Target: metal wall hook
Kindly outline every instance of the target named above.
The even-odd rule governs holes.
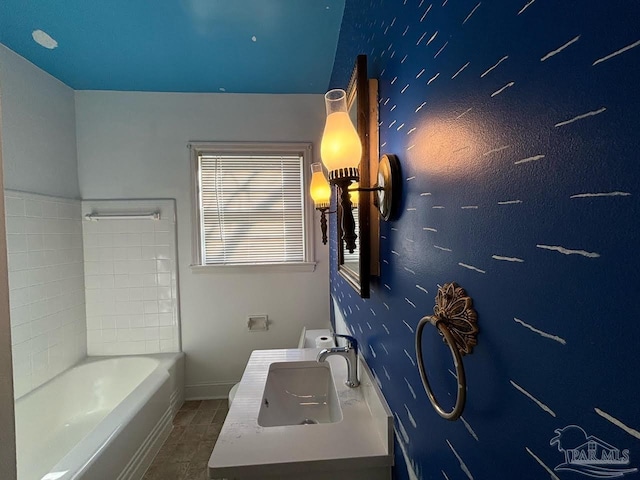
[[[416,353],[420,375],[427,395],[437,413],[442,417],[448,420],[456,420],[462,414],[466,401],[466,378],[462,359],[463,355],[472,353],[473,348],[477,343],[477,313],[472,307],[472,299],[466,295],[465,290],[454,282],[439,287],[436,297],[436,303],[433,316],[425,316],[419,321],[416,331]],[[427,377],[422,352],[422,335],[424,326],[430,323],[435,326],[447,344],[453,356],[457,380],[457,394],[455,406],[452,411],[448,412],[441,407],[432,390]]]

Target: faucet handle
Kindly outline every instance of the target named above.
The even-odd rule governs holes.
[[[337,345],[337,338],[344,338],[347,342],[347,347],[352,348],[357,351],[358,345],[357,339],[353,337],[354,336],[333,333],[334,341]]]

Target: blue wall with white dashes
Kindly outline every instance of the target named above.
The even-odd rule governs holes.
[[[347,0],[331,86],[345,88],[357,54],[368,54],[370,76],[379,79],[380,152],[398,154],[402,170],[402,204],[399,219],[381,224],[380,257],[381,275],[373,279],[371,299],[360,299],[332,267],[331,292],[350,330],[358,339],[396,419],[396,478],[451,479],[559,479],[640,477],[640,386],[638,346],[640,335],[640,153],[640,3],[626,0],[595,1],[505,0]],[[414,345],[415,327],[422,316],[431,314],[438,285],[453,281],[462,285],[474,300],[480,332],[474,353],[464,358],[468,384],[467,406],[461,419],[452,423],[439,417],[430,405],[419,376]],[[456,383],[451,355],[434,328],[426,326],[423,343],[426,369],[436,394],[447,410],[454,404]],[[336,235],[331,244],[332,265],[336,262]]]

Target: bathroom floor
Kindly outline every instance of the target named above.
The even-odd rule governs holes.
[[[207,463],[216,441],[228,411],[228,405],[226,400],[217,400],[186,401],[176,415],[173,422],[174,428],[170,435],[158,453],[142,480],[208,480]]]

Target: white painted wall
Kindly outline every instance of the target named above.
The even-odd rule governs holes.
[[[74,91],[61,82],[2,45],[0,43],[0,89],[3,95],[3,131],[4,141],[2,147],[4,163],[4,188],[34,193],[46,194],[69,198],[78,198],[79,194],[76,147],[75,126]]]
[[[2,186],[3,168],[2,146],[3,142],[2,129],[2,102],[0,101],[0,447],[0,478],[8,480],[15,480],[17,476],[16,469],[15,426],[14,416],[13,385],[10,326],[9,302],[8,269],[7,263],[4,206],[4,190]],[[3,92],[0,89],[0,100]]]
[[[319,159],[319,145],[325,117],[322,95],[169,94],[161,93],[77,91],[76,97],[77,142],[81,193],[83,198],[176,198],[177,204],[179,279],[183,349],[187,355],[186,378],[188,396],[225,395],[228,388],[239,380],[252,349],[296,347],[302,327],[327,328],[329,324],[328,248],[322,245],[318,221],[316,221],[316,258],[319,265],[314,273],[291,272],[265,273],[250,272],[192,273],[191,268],[191,198],[188,141],[313,141],[316,148],[315,157]],[[251,334],[245,327],[248,314],[268,314],[272,324],[268,332]]]

